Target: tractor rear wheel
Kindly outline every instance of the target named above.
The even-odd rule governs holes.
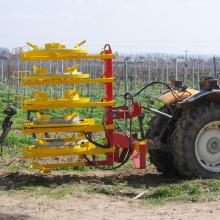
[[[211,104],[204,104],[192,109],[186,111],[178,121],[173,136],[173,141],[174,161],[181,175],[190,178],[212,178],[220,176],[220,104],[209,103]]]
[[[157,145],[156,148],[158,149],[149,149],[148,154],[149,152],[149,156],[150,162],[156,166],[159,172],[161,172],[165,175],[168,176],[172,176],[177,175],[177,170],[174,166],[174,160],[173,156],[170,152],[169,150],[162,149],[163,147]],[[154,140],[156,140],[159,136],[161,132],[168,121],[170,119],[166,117],[159,114],[158,114],[153,117],[149,123],[149,129],[148,129],[146,134],[146,138],[152,140],[154,146]],[[172,131],[167,133],[165,137],[165,140],[163,140],[163,146],[167,149],[171,148],[170,140]],[[168,109],[165,107],[160,108],[159,110],[165,113],[170,113]]]

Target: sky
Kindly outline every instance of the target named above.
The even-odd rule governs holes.
[[[0,47],[6,47],[11,49],[20,46],[25,45],[28,41],[41,46],[48,42],[60,42],[65,44],[69,47],[73,47],[75,43],[85,39],[87,43],[85,47],[92,52],[99,52],[103,47],[105,43],[111,44],[113,51],[117,51],[120,54],[124,53],[129,54],[158,53],[184,53],[185,50],[192,54],[199,54],[220,55],[220,0],[6,0],[0,0]]]

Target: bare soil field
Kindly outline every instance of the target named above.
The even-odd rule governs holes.
[[[190,219],[201,220],[209,220],[220,219],[220,198],[218,192],[211,201],[204,199],[190,199],[177,201],[173,200],[155,202],[147,199],[144,195],[138,199],[134,199],[135,196],[146,190],[146,195],[152,195],[148,193],[154,188],[164,186],[170,186],[178,184],[182,184],[182,180],[175,178],[166,178],[159,174],[153,169],[149,172],[125,168],[115,171],[101,171],[97,170],[87,171],[56,171],[49,175],[33,173],[27,170],[16,172],[10,171],[4,167],[0,169],[0,220],[9,220],[18,219],[22,220],[31,219],[48,220],[65,219],[106,220],[115,219],[119,220],[130,219],[158,220],[165,219],[192,220]],[[205,181],[204,185],[208,184]]]
[[[92,197],[87,195],[75,196],[69,196],[63,199],[58,200],[45,197],[38,197],[15,195],[9,197],[4,195],[0,197],[0,219],[19,219],[23,220],[28,219],[70,219],[81,219],[85,220],[92,219],[96,220],[100,219],[104,220],[111,219],[116,219],[120,220],[129,219],[150,219],[154,220],[165,219],[170,219],[187,220],[191,219],[200,220],[209,220],[220,219],[220,206],[219,201],[212,202],[177,204],[171,203],[163,205],[154,205],[144,204],[139,201],[135,201],[131,199],[118,199],[100,195],[93,195]]]

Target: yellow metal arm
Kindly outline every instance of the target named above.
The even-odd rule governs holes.
[[[39,45],[35,45],[29,42],[27,42],[27,45],[34,49],[34,50],[38,50],[41,49],[37,46]]]
[[[89,98],[79,98],[81,99],[74,101],[76,100],[60,99],[51,99],[46,102],[32,99],[28,100],[24,100],[22,104],[22,109],[25,110],[37,110],[52,109],[73,108],[79,108],[98,107],[102,107],[113,106],[115,102],[116,101],[107,101],[93,102],[89,102]]]
[[[69,50],[67,49],[60,50],[56,49],[52,50],[34,50],[20,53],[20,59],[24,61],[38,61],[57,60],[86,60],[103,59],[101,60],[108,59],[114,59],[116,55],[112,54],[87,54],[87,51],[82,49],[76,51],[76,49]]]
[[[67,132],[80,132],[78,133],[87,132],[95,132],[104,131],[104,128],[102,124],[86,125],[80,124],[82,125],[74,125],[70,126],[64,125],[55,125],[41,126],[40,128],[39,124],[37,127],[36,125],[30,126],[32,125],[28,126],[25,125],[22,131],[23,134],[31,134],[36,133],[34,134],[48,133]],[[112,124],[110,125],[106,125],[106,129],[114,129],[114,125]]]
[[[80,42],[76,44],[75,43],[75,48],[79,48],[81,46],[86,43],[86,40],[84,40]]]
[[[100,78],[94,78],[96,79],[89,78],[89,74],[82,74],[80,75],[61,75],[43,76],[38,77],[36,76],[25,76],[20,78],[21,80],[20,85],[25,86],[29,86],[48,85],[69,84],[94,84],[101,83],[114,82],[114,78],[113,77],[109,78],[104,78],[106,77]]]
[[[37,75],[44,74],[48,74],[48,68],[40,68],[36,66],[31,67],[33,68],[35,74]]]
[[[78,72],[78,68],[79,68],[78,64],[74,64],[74,65],[70,67],[66,67],[64,68],[64,72],[67,72],[74,73]]]

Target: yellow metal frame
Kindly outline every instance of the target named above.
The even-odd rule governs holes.
[[[111,54],[101,54],[103,53],[97,54],[88,54],[88,51],[79,47],[84,44],[86,41],[84,40],[76,44],[74,49],[67,49],[66,50],[65,45],[58,43],[49,43],[45,44],[45,48],[44,49],[40,49],[38,45],[35,45],[29,42],[26,44],[29,46],[34,50],[24,51],[26,52],[22,51],[20,53],[20,59],[24,61],[35,61],[56,60],[78,60],[103,59],[111,59],[115,58],[115,55]]]
[[[31,169],[36,169],[40,171],[42,173],[50,173],[51,171],[51,169],[65,168],[70,167],[82,167],[86,166],[86,162],[72,162],[68,163],[52,164],[41,164],[37,162],[32,162],[29,167]]]
[[[32,68],[34,72],[34,74],[39,75],[49,74],[47,73],[49,72],[48,68],[41,68],[37,66],[34,65]]]
[[[89,142],[86,142],[82,144],[74,147],[62,147],[60,148],[42,147],[31,146],[27,147],[23,147],[23,151],[22,151],[24,160],[25,159],[36,158],[44,158],[58,156],[67,156],[72,155],[79,156],[80,159],[84,158],[84,155],[97,155],[111,153],[115,152],[115,147],[107,148],[109,149],[104,149],[96,148],[96,146]],[[51,169],[59,168],[72,167],[86,166],[86,162],[76,162],[66,163],[46,164],[41,164],[37,162],[33,162],[29,165],[31,169],[37,169],[41,171],[42,172],[50,172]]]
[[[88,74],[83,74],[79,75],[67,75],[51,76],[34,78],[37,76],[30,76],[22,77],[20,83],[21,86],[31,86],[46,85],[50,85],[69,84],[89,84],[106,83],[110,83],[114,82],[114,78],[113,77],[109,78],[97,78],[93,79],[89,78],[88,80]]]
[[[70,167],[83,167],[87,166],[86,162],[81,161],[79,162],[71,162],[65,163],[47,164],[41,164],[37,162],[32,162],[29,167],[31,169],[37,169],[41,172],[44,173],[48,173],[52,170],[51,169],[65,168]],[[103,149],[96,149],[96,151],[90,150],[90,155],[95,155],[111,153],[115,152],[115,147],[111,147],[113,148]],[[83,157],[85,155],[82,155],[82,159]],[[89,155],[87,152],[86,155]]]
[[[115,55],[111,54],[82,54],[86,51],[80,49],[81,55],[78,50],[77,52],[74,50],[68,50],[64,49],[62,50],[58,49],[60,50],[34,50],[20,53],[20,59],[24,61],[38,61],[57,60],[89,60],[100,59],[102,60],[107,59],[111,59],[115,58]]]
[[[27,147],[23,147],[23,151],[22,151],[24,160],[25,159],[32,158],[41,158],[57,156],[77,155],[85,154],[91,150],[97,149],[96,148],[96,146],[92,144],[87,141],[83,144],[72,147],[67,147],[69,146],[62,147],[62,146],[58,148],[59,147],[54,148],[50,147],[41,147],[32,145],[32,146]]]
[[[93,125],[83,125],[73,126],[75,125],[69,126],[52,127],[27,127],[25,125],[22,131],[23,134],[34,134],[49,133],[66,132],[95,132],[104,131],[104,128],[102,124],[97,124]],[[115,128],[114,124],[109,124],[111,125],[105,125],[106,129],[113,129]]]
[[[93,118],[87,118],[89,119],[84,119],[79,122],[67,123],[56,123],[58,124],[50,123],[46,124],[42,123],[26,122],[24,125],[24,128],[40,128],[45,127],[43,128],[51,127],[55,127],[53,128],[60,127],[77,127],[82,126],[95,125],[95,119]],[[42,121],[43,123],[43,120]]]
[[[55,99],[50,102],[49,100],[47,103],[39,101],[37,101],[33,99],[27,100],[23,100],[21,108],[24,110],[36,110],[51,109],[68,108],[72,108],[91,107],[102,107],[113,106],[115,102],[116,101],[110,101],[94,102],[90,102],[89,103],[88,98],[82,99],[82,98],[78,101],[74,101],[66,99]]]
[[[77,102],[82,103],[86,103],[90,102],[90,98],[85,97],[81,97],[74,100],[75,99],[59,98],[55,99],[55,98],[48,99],[48,95],[46,98],[47,93],[45,93],[45,96],[38,97],[33,99],[29,99],[23,100],[23,105],[29,106],[27,105],[33,105],[50,106],[52,106],[48,108],[54,108],[54,105],[61,106],[65,107],[63,105],[68,102],[70,104],[76,104]]]
[[[58,156],[63,156],[74,155],[78,156],[83,155],[94,155],[103,154],[107,153],[114,152],[115,149],[113,148],[104,149],[96,148],[96,146],[88,142],[89,143],[85,143],[86,147],[76,146],[78,147],[63,147],[57,148],[41,147],[31,146],[27,147],[23,147],[23,157],[24,159],[37,158],[42,158]]]
[[[29,122],[24,123],[22,133],[27,134],[58,133],[68,132],[76,133],[77,135],[60,139],[48,139],[44,138],[38,139],[35,145],[23,147],[23,159],[35,158],[33,159],[41,158],[56,157],[72,155],[78,156],[80,160],[82,160],[86,155],[95,155],[111,153],[115,152],[115,147],[105,149],[99,148],[85,139],[84,134],[87,132],[97,132],[106,130],[114,130],[114,124],[106,125],[106,128],[101,124],[96,124],[95,119],[91,118],[86,119],[75,122],[79,119],[76,112],[71,115],[64,115],[64,117],[57,119],[44,115],[37,114],[37,121]],[[87,73],[78,73],[78,65],[73,65],[75,66],[64,68],[67,73],[53,74],[48,74],[48,69],[35,66],[34,71],[24,71],[14,72],[13,75],[18,74],[19,78],[19,82],[21,86],[37,86],[67,84],[85,84],[106,83],[110,83],[114,82],[114,77],[108,78],[104,77],[92,79]],[[24,51],[20,50],[20,60],[25,61],[74,60],[85,60],[98,59],[103,60],[115,58],[114,54],[107,54],[103,53],[97,54],[89,54],[87,50],[79,48],[87,41],[82,41],[77,43],[73,49],[67,49],[64,44],[54,43],[46,43],[44,49],[40,49],[40,47],[31,43],[27,43],[33,50]],[[100,101],[91,103],[89,98],[79,96],[80,92],[79,89],[74,89],[64,92],[64,98],[49,98],[48,93],[36,90],[34,90],[35,97],[31,99],[26,98],[22,100],[22,110],[40,110],[49,109],[72,108],[106,107],[115,105],[115,100],[110,101],[106,101],[105,97]],[[37,162],[32,162],[30,168],[34,169],[38,169],[42,172],[49,172],[51,169],[78,166],[86,166],[88,163],[81,161],[80,162],[45,164],[41,164]]]

